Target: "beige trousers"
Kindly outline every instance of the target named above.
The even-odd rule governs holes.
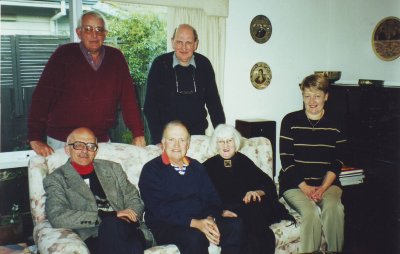
[[[341,201],[342,190],[338,187],[332,184],[324,194],[322,200],[319,202],[315,202],[310,199],[299,189],[292,189],[284,192],[283,196],[287,203],[301,215],[300,236],[300,253],[310,253],[320,249],[322,233],[323,232],[328,245],[327,250],[333,252],[342,252],[344,241],[344,207]]]

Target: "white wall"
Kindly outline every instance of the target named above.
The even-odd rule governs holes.
[[[371,44],[371,38],[374,27],[383,18],[389,16],[400,16],[400,0],[337,0],[333,1],[313,0],[229,0],[229,14],[227,21],[225,79],[223,95],[224,107],[228,123],[234,125],[236,119],[261,118],[277,121],[277,150],[279,154],[279,142],[280,123],[284,115],[292,111],[301,109],[302,105],[301,95],[298,85],[304,77],[318,70],[342,70],[342,78],[339,82],[349,82],[356,83],[359,78],[384,79],[386,85],[400,85],[400,59],[388,62],[383,61],[375,56]],[[249,30],[251,20],[258,14],[263,14],[269,18],[272,24],[272,35],[269,41],[264,44],[255,43],[251,38]],[[272,80],[270,86],[263,90],[257,90],[252,86],[249,78],[252,66],[259,61],[266,62],[272,70]],[[281,167],[279,156],[277,156],[277,170]]]
[[[359,78],[380,79],[385,80],[385,85],[390,86],[400,85],[400,57],[393,61],[384,61],[379,59],[372,50],[372,34],[376,25],[384,18],[390,16],[395,16],[400,18],[400,0],[337,0],[335,1],[330,1],[330,28],[331,34],[328,46],[329,51],[327,67],[334,69],[342,70],[342,75],[341,82],[352,82],[357,83]]]

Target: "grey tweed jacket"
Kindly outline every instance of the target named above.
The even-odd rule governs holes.
[[[75,232],[84,240],[92,236],[97,236],[98,232],[98,227],[101,220],[98,215],[97,205],[93,194],[90,189],[68,160],[64,165],[58,168],[44,179],[43,183],[46,194],[46,201],[45,208],[48,219],[53,227],[58,228],[67,228],[71,229]],[[130,183],[120,164],[111,161],[101,160],[94,160],[94,169],[109,202],[115,211],[121,210],[129,208],[135,211],[138,215],[140,219],[140,228],[143,232],[146,239],[146,243],[147,247],[154,246],[155,242],[152,234],[142,220],[144,209],[144,205],[142,200],[136,187]]]

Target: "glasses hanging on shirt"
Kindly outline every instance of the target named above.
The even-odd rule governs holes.
[[[187,95],[193,94],[197,92],[197,88],[195,80],[195,71],[193,67],[192,69],[192,75],[193,85],[193,89],[189,90],[184,90],[180,89],[180,88],[177,75],[175,68],[174,69],[175,76],[176,82],[176,92],[180,94]]]

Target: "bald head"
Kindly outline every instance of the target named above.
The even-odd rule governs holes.
[[[83,138],[92,139],[93,141],[91,142],[96,143],[97,143],[97,140],[93,131],[88,128],[84,127],[81,127],[74,130],[68,135],[67,140],[67,144],[72,143],[78,138]]]
[[[163,149],[166,154],[171,162],[180,167],[184,164],[183,160],[189,147],[190,140],[190,136],[188,130],[182,122],[178,121],[172,121],[166,125],[164,129],[162,141]]]
[[[172,121],[166,124],[163,131],[163,138],[165,138],[168,132],[171,128],[177,127],[181,129],[182,129],[182,133],[183,131],[189,140],[190,136],[189,132],[187,128],[181,121],[175,120],[176,121]]]
[[[197,32],[195,28],[188,24],[181,24],[176,27],[175,29],[172,38],[172,40],[175,39],[177,33],[184,31],[187,33],[192,34],[193,38],[194,41],[198,41],[198,36]]]
[[[83,166],[88,165],[92,163],[97,153],[97,140],[94,133],[89,129],[85,127],[81,127],[74,130],[69,134],[67,138],[67,142],[65,147],[65,151],[70,158],[70,160],[78,164]]]

